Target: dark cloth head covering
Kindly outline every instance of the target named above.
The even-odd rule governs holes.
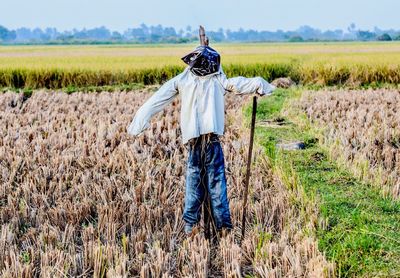
[[[199,46],[192,52],[182,58],[185,63],[189,65],[191,72],[198,76],[205,76],[214,73],[218,71],[220,67],[220,56],[217,51],[208,46]]]

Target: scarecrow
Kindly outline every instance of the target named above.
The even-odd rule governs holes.
[[[220,64],[220,54],[208,45],[208,39],[205,35],[204,28],[200,26],[200,45],[192,52],[181,59],[188,65],[183,72],[165,83],[140,107],[128,128],[128,134],[137,136],[150,126],[149,122],[152,116],[161,111],[179,95],[181,102],[180,122],[181,126],[182,139],[188,151],[188,158],[186,174],[186,186],[183,219],[185,223],[184,229],[187,236],[195,233],[201,218],[202,204],[208,202],[208,206],[203,204],[204,222],[211,221],[214,229],[217,234],[228,232],[233,228],[231,220],[227,190],[223,151],[219,139],[224,133],[224,97],[226,93],[242,95],[255,93],[262,96],[271,94],[275,87],[260,77],[250,78],[241,77],[227,78]]]

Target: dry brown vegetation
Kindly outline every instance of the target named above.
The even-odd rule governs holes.
[[[178,125],[179,101],[175,102],[153,120],[152,128],[139,138],[133,138],[125,133],[134,113],[149,95],[142,91],[89,94],[78,93],[71,95],[54,92],[36,92],[25,102],[22,95],[9,92],[0,95],[0,184],[0,272],[3,277],[62,277],[66,276],[81,277],[201,277],[214,276],[239,277],[245,273],[252,273],[258,277],[321,277],[333,275],[333,267],[318,250],[313,233],[317,222],[316,207],[302,199],[301,190],[287,186],[283,179],[273,175],[266,159],[258,149],[252,177],[246,237],[240,248],[237,242],[240,227],[247,133],[243,133],[241,114],[242,99],[227,98],[227,130],[223,143],[234,232],[216,245],[208,242],[201,233],[189,240],[184,237],[182,216],[186,151],[182,144]]]
[[[332,157],[340,160],[360,177],[382,186],[385,195],[390,195],[396,198],[400,198],[400,92],[396,90],[361,90],[359,91],[327,91],[306,93],[303,98],[302,106],[311,120],[317,122],[320,127],[324,127],[324,143],[329,146]]]

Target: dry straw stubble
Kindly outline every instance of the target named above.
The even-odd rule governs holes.
[[[302,107],[312,121],[324,127],[324,142],[329,148],[333,158],[340,159],[342,163],[350,167],[357,176],[380,186],[385,194],[396,199],[400,198],[400,91],[385,89],[376,90],[371,90],[333,91],[309,92],[303,96]]]
[[[1,187],[0,194],[0,274],[5,277],[62,276],[129,277],[201,277],[212,276],[239,277],[246,272],[262,277],[330,276],[332,267],[318,250],[315,239],[302,233],[307,223],[302,222],[298,210],[292,207],[289,200],[292,193],[271,171],[263,155],[258,149],[251,184],[252,188],[246,237],[241,250],[232,235],[222,240],[218,246],[213,246],[200,234],[192,239],[184,239],[182,215],[184,191],[186,151],[181,142],[178,120],[179,116],[179,99],[153,120],[150,130],[138,138],[127,136],[126,129],[134,113],[149,95],[143,91],[90,94],[76,93],[72,95],[56,92],[43,92],[39,91],[26,101],[19,95],[10,92],[0,95],[0,158]],[[231,210],[237,235],[240,221],[247,140],[248,136],[241,126],[241,108],[244,99],[227,96],[227,130],[223,140]]]

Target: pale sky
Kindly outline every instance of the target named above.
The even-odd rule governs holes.
[[[400,10],[400,0],[333,0],[329,1],[317,0],[270,0],[266,1],[256,0],[233,1],[223,0],[203,0],[199,1],[183,0],[52,0],[0,0],[0,24],[10,29],[21,27],[35,28],[55,27],[61,31],[75,28],[79,29],[105,26],[112,30],[122,31],[141,24],[171,26],[177,29],[184,28],[188,25],[195,27],[202,23],[208,30],[216,30],[220,27],[227,29],[236,30],[240,27],[246,29],[265,30],[274,31],[278,29],[287,30],[293,30],[303,25],[307,25],[324,30],[329,29],[346,29],[353,21],[358,28],[371,30],[376,26],[385,29],[391,28],[400,29],[400,20],[398,14]]]

